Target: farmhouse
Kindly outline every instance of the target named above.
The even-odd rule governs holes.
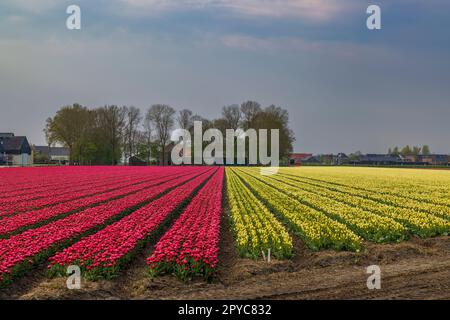
[[[46,158],[51,162],[58,162],[64,164],[69,162],[70,158],[70,153],[68,148],[62,147],[37,146],[33,146],[34,151],[35,159],[39,157],[42,158]]]
[[[33,164],[33,156],[31,148],[26,137],[24,136],[15,136],[14,133],[0,133],[0,165],[23,166],[28,166]]]
[[[432,165],[448,165],[450,162],[450,156],[441,154],[432,154],[428,155],[421,155],[417,156],[417,161],[425,164]]]
[[[401,164],[402,160],[402,158],[398,155],[375,154],[368,154],[360,157],[358,164],[369,165],[396,165]]]
[[[293,153],[289,155],[289,164],[292,165],[301,165],[302,161],[313,156],[313,154],[309,153]]]

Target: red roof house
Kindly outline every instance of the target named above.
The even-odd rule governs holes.
[[[313,154],[309,153],[291,153],[289,157],[289,164],[292,165],[301,165],[301,161],[310,157],[312,157]]]

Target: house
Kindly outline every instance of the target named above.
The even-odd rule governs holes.
[[[350,158],[344,153],[338,153],[336,157],[334,159],[334,164],[339,165],[348,164],[350,162]]]
[[[319,157],[317,156],[311,156],[306,158],[302,160],[301,159],[301,164],[313,165],[317,165],[321,164],[321,161]]]
[[[25,136],[16,136],[12,133],[0,133],[0,164],[4,165],[21,166],[29,166],[33,164],[33,155],[32,150],[28,141]]]
[[[46,158],[51,162],[58,162],[64,164],[69,163],[70,157],[70,152],[68,148],[62,147],[37,146],[33,146],[34,151],[35,155],[35,158]]]
[[[293,153],[289,155],[289,164],[292,165],[301,165],[302,161],[303,160],[309,158],[313,156],[311,153]]]
[[[425,164],[430,165],[449,165],[450,163],[450,156],[446,155],[438,154],[432,154],[428,155],[421,155],[417,156],[418,160],[419,161]]]
[[[360,161],[356,161],[356,164],[369,165],[395,165],[402,164],[403,160],[399,155],[374,154],[368,154],[366,155],[362,155],[359,160]]]

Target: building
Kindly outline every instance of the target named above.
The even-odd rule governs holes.
[[[402,164],[403,160],[399,155],[374,154],[368,154],[366,155],[362,155],[358,161],[357,160],[356,164],[369,165],[397,165]]]
[[[69,163],[70,157],[70,152],[68,148],[62,147],[37,146],[33,147],[35,155],[35,158],[39,158],[41,159],[45,158],[50,162],[57,162],[63,164]]]
[[[301,165],[302,161],[303,160],[309,158],[313,156],[313,154],[309,153],[293,153],[289,155],[289,164],[292,165]]]
[[[33,164],[33,155],[32,150],[28,141],[25,136],[16,136],[12,133],[0,133],[0,164],[4,165],[17,166],[29,166]]]
[[[450,163],[450,157],[449,155],[435,154],[431,154],[429,155],[418,155],[417,157],[417,161],[421,162],[428,165],[449,165]]]
[[[338,154],[334,159],[334,164],[337,165],[341,165],[348,164],[350,162],[350,158],[344,153],[338,153]]]
[[[311,156],[306,158],[302,160],[301,159],[301,164],[310,165],[319,165],[321,164],[321,160],[319,156]]]

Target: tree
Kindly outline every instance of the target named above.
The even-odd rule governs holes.
[[[76,159],[78,163],[82,163],[83,159],[83,148],[88,138],[87,134],[92,123],[91,120],[91,111],[79,104],[74,104],[71,106],[65,106],[58,110],[55,116],[46,120],[46,126],[44,130],[48,144],[59,143],[68,148],[70,155],[70,162],[72,165]]]
[[[413,156],[414,155],[416,156],[419,155],[421,152],[421,147],[417,146],[414,146],[411,152]]]
[[[399,147],[397,146],[395,146],[392,151],[392,155],[394,155],[398,156],[400,154]]]
[[[287,110],[281,108],[274,105],[271,105],[258,113],[252,121],[253,123],[252,128],[257,130],[262,129],[267,129],[269,133],[271,129],[279,129],[279,153],[280,159],[287,158],[292,151],[293,147],[293,143],[295,139],[293,131],[289,127],[289,116]],[[268,148],[270,151],[270,137],[268,140]]]
[[[97,114],[97,123],[99,127],[99,130],[108,146],[111,164],[115,166],[118,162],[121,154],[121,143],[125,126],[126,110],[124,107],[121,108],[115,105],[100,107],[96,110]]]
[[[359,161],[362,155],[362,152],[358,150],[358,151],[355,152],[350,154],[349,157],[350,160],[355,161]]]
[[[412,151],[409,145],[405,145],[407,146],[403,147],[400,153],[402,154],[400,155],[407,156],[412,154]]]
[[[152,120],[148,111],[144,118],[142,138],[142,144],[146,145],[143,148],[141,145],[141,153],[144,153],[147,161],[147,164],[150,164],[152,153],[152,143],[154,127],[153,128]]]
[[[176,119],[180,129],[191,130],[189,129],[193,126],[192,115],[192,111],[187,109],[183,109],[178,112],[177,119]]]
[[[247,101],[243,103],[242,102],[240,109],[241,109],[242,117],[242,126],[244,130],[246,130],[250,128],[253,128],[254,124],[254,122],[261,111],[261,106],[258,102],[252,101]]]
[[[431,151],[430,152],[430,147],[427,145],[423,145],[422,150],[422,154],[425,155],[430,155]]]
[[[222,107],[222,116],[225,121],[226,121],[227,129],[231,129],[235,130],[238,129],[240,123],[241,117],[241,111],[238,105],[231,105],[227,106]]]
[[[159,146],[160,146],[161,156],[162,165],[165,165],[165,160],[166,147],[168,142],[170,138],[170,132],[174,124],[174,120],[175,110],[171,107],[167,105],[161,104],[156,104],[151,106],[147,112],[148,116],[151,120],[154,126]]]
[[[125,112],[126,116],[125,124],[124,137],[124,150],[125,158],[128,159],[135,154],[136,145],[139,131],[138,130],[139,125],[142,119],[141,114],[139,109],[133,106],[129,107],[124,107]]]
[[[392,155],[393,153],[392,154],[392,150],[390,147],[388,150],[388,155]]]

